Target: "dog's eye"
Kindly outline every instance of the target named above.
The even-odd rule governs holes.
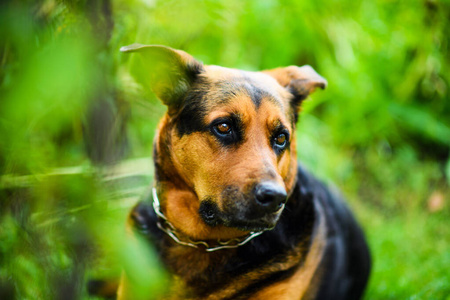
[[[277,135],[275,139],[275,143],[279,146],[285,146],[286,142],[286,134],[282,133],[278,135]]]
[[[220,143],[224,146],[228,146],[235,145],[242,141],[243,133],[243,128],[241,124],[239,116],[235,115],[230,116],[225,118],[218,118],[212,122],[209,128],[210,131],[215,137],[218,141]]]
[[[215,125],[215,127],[216,131],[220,134],[225,135],[231,134],[232,130],[231,129],[231,125],[225,122]]]
[[[275,151],[279,156],[288,146],[289,138],[289,134],[285,131],[284,130],[273,136],[273,146]]]

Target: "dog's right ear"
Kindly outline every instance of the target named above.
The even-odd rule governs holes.
[[[327,85],[327,80],[321,76],[309,65],[305,65],[301,67],[295,66],[291,66],[262,71],[277,80],[279,84],[287,89],[293,96],[291,104],[294,110],[294,114],[296,121],[301,103],[305,99],[318,88],[325,89]]]
[[[131,45],[122,47],[119,51],[126,52],[138,52],[142,59],[142,64],[139,68],[144,72],[145,84],[151,87],[153,91],[162,102],[169,107],[169,111],[176,111],[180,105],[182,99],[198,75],[203,72],[204,68],[202,63],[197,61],[190,55],[183,51],[170,48],[165,46],[133,44]]]

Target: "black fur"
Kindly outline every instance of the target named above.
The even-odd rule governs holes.
[[[251,79],[243,75],[242,77],[237,77],[232,80],[222,80],[215,83],[215,87],[219,93],[223,95],[217,102],[223,104],[227,102],[230,98],[236,97],[240,95],[246,95],[250,97],[257,110],[261,104],[263,98],[267,97],[271,97],[269,93],[265,91],[261,88],[254,84]]]
[[[207,270],[187,283],[192,288],[192,292],[199,297],[204,296],[217,291],[239,275],[276,262],[284,262],[289,258],[288,254],[302,244],[303,257],[305,257],[314,238],[313,231],[320,218],[324,218],[327,225],[327,233],[325,255],[320,265],[320,271],[324,276],[321,281],[316,299],[323,299],[348,300],[360,298],[367,283],[371,264],[370,255],[362,232],[348,209],[338,196],[330,192],[325,185],[316,179],[303,168],[299,167],[297,177],[298,181],[275,228],[266,232],[237,249],[236,253],[224,264],[211,265]],[[156,216],[151,206],[151,198],[138,204],[135,208],[133,213],[136,230],[151,241],[159,251],[163,262],[166,247],[179,246],[156,227]],[[234,299],[243,299],[263,287],[283,279],[293,273],[296,268],[261,278],[240,291],[236,291]],[[303,261],[300,261],[296,264],[301,268]],[[318,212],[323,210],[324,214]]]
[[[179,109],[176,116],[172,119],[176,126],[179,136],[190,134],[194,132],[202,132],[208,130],[207,125],[203,123],[207,110],[206,104],[207,99],[207,95],[210,85],[207,81],[200,77],[199,77],[193,85],[193,88],[189,90],[189,92],[185,94],[184,99],[181,101],[182,105]]]
[[[299,116],[300,107],[303,101],[304,100],[308,97],[309,93],[309,92],[301,88],[301,85],[289,85],[287,88],[290,93],[291,93],[293,97],[290,103],[292,108],[292,110],[294,117],[294,123],[297,123]]]
[[[297,270],[300,264],[297,264],[292,267],[286,270],[276,272],[265,276],[261,278],[257,281],[251,284],[242,290],[241,290],[229,297],[224,300],[232,300],[247,299],[253,294],[259,291],[263,287],[271,285],[281,281],[288,278],[294,274]]]
[[[219,213],[219,210],[216,203],[210,199],[206,199],[201,202],[199,210],[199,213],[205,223],[211,226],[216,226],[222,223],[218,217]]]
[[[246,89],[250,97],[256,108],[259,108],[262,102],[263,97],[267,96],[267,93],[261,89],[249,83],[246,84]]]

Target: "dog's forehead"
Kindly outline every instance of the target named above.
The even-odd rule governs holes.
[[[269,100],[274,104],[283,108],[284,108],[286,101],[290,96],[290,94],[285,88],[281,87],[275,79],[265,73],[245,71],[217,66],[207,66],[206,71],[203,75],[210,87],[208,93],[212,101],[211,105],[221,104],[233,98],[241,96],[247,96],[258,107],[263,99]]]

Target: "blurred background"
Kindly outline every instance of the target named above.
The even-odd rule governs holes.
[[[165,110],[153,94],[130,75],[134,65],[130,55],[119,53],[119,47],[134,43],[161,44],[184,50],[205,63],[256,71],[280,66],[310,64],[329,81],[329,89],[315,93],[306,103],[297,128],[299,159],[322,179],[342,191],[364,228],[372,251],[374,266],[365,299],[450,299],[450,103],[449,99],[450,61],[450,2],[443,0],[402,1],[398,0],[323,0],[305,1],[283,0],[200,0],[196,1],[120,0],[5,0],[0,6],[0,299],[89,299],[85,282],[94,278],[119,278],[122,267],[136,275],[134,280],[143,291],[155,296],[162,293],[168,277],[160,268],[154,253],[125,234],[125,220],[128,211],[145,192],[152,181],[152,141],[156,125]]]

